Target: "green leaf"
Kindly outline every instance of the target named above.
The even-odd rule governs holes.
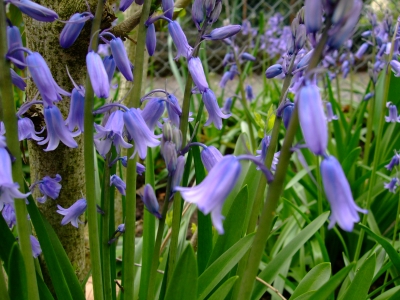
[[[217,300],[226,299],[226,298],[228,294],[231,290],[234,284],[238,278],[238,276],[233,276],[224,282],[208,299],[209,300]]]
[[[8,290],[10,299],[16,299],[21,300],[28,299],[27,280],[24,262],[21,254],[19,251],[18,244],[14,243],[11,249],[8,262]]]
[[[367,298],[369,288],[371,284],[375,269],[376,256],[374,252],[362,265],[359,270],[355,275],[353,280],[350,284],[348,288],[345,293],[341,299],[364,300]]]
[[[369,228],[361,224],[358,224],[373,238],[384,248],[393,264],[400,273],[400,257],[398,253],[393,247],[390,242],[389,242],[384,238],[376,234]]]
[[[186,248],[182,254],[178,262],[171,278],[171,280],[167,288],[165,299],[167,300],[182,299],[196,299],[197,286],[198,280],[197,265],[194,252],[190,244]]]
[[[393,288],[389,290],[388,290],[382,294],[375,298],[375,300],[395,300],[400,298],[400,286],[397,286]]]
[[[267,267],[257,276],[266,282],[270,283],[275,280],[275,278],[278,274],[279,270],[287,261],[292,259],[293,255],[313,236],[326,221],[329,215],[329,212],[325,212],[317,218],[311,223],[307,226],[292,240],[285,246],[283,250],[278,253],[270,262]],[[266,286],[256,281],[253,292],[252,299],[259,299],[263,294],[267,288]]]
[[[243,214],[247,211],[248,194],[248,190],[246,185],[238,194],[235,199],[229,211],[223,224],[225,231],[224,235],[219,235],[216,243],[207,265],[207,267],[209,266],[219,257],[232,246],[240,239],[242,234],[245,218],[243,218]]]
[[[254,237],[254,233],[249,235],[248,235],[241,239],[227,251],[222,255],[213,263],[200,275],[198,283],[198,292],[197,296],[198,300],[204,299],[217,285],[224,277],[238,262],[251,246]]]
[[[361,147],[356,147],[358,148],[354,148],[347,156],[344,160],[342,164],[342,167],[345,174],[348,175],[349,171],[350,171],[351,167],[355,165],[354,162],[358,160],[357,159],[359,156],[361,152]]]
[[[307,292],[301,295],[295,299],[293,300],[308,300],[310,299],[312,295],[314,295],[316,291],[314,290]]]
[[[321,263],[313,268],[310,272],[309,271],[301,281],[293,293],[290,299],[295,299],[300,296],[310,291],[314,291],[320,288],[324,284],[328,281],[331,274],[331,263]]]
[[[315,300],[328,299],[328,298],[336,289],[345,278],[350,271],[354,266],[354,264],[350,264],[341,270],[336,274],[327,282],[314,293],[309,299],[310,300]]]

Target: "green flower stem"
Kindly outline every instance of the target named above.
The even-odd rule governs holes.
[[[135,271],[134,267],[135,246],[136,224],[136,179],[137,181],[136,164],[138,160],[137,153],[133,159],[128,160],[127,174],[126,181],[127,185],[126,194],[125,230],[123,242],[123,260],[122,283],[124,290],[121,297],[128,300],[134,299],[134,285]],[[143,68],[145,60],[145,47],[146,29],[145,22],[149,16],[151,4],[151,0],[145,0],[143,6],[138,29],[134,74],[134,87],[128,105],[130,107],[136,108],[140,106],[140,101],[143,79]],[[128,157],[131,157],[133,153],[133,147],[128,152]]]
[[[156,240],[154,248],[151,268],[149,277],[148,290],[147,299],[155,299],[155,287],[157,272],[157,268],[159,264],[160,249],[164,230],[166,215],[168,210],[170,193],[171,192],[171,188],[172,177],[169,175],[168,180],[167,187],[163,206],[162,211],[162,216],[159,221],[157,233]]]
[[[11,81],[10,68],[10,64],[5,58],[7,51],[7,36],[6,30],[7,26],[6,21],[6,15],[4,1],[0,0],[0,40],[2,41],[0,44],[0,97],[1,95],[0,107],[6,130],[7,145],[10,151],[16,160],[12,165],[12,171],[13,177],[19,185],[22,192],[24,192],[24,180],[22,168],[22,164],[20,146],[18,139],[18,131],[15,104],[13,97],[13,86]],[[27,279],[27,286],[30,299],[39,300],[39,294],[37,285],[35,267],[32,255],[30,237],[29,237],[31,230],[29,222],[27,218],[27,211],[25,199],[16,199],[14,200],[17,223],[17,229],[21,253],[25,264]]]
[[[3,263],[0,259],[0,299],[6,300],[10,300],[9,297],[5,280],[4,273],[2,265],[3,265]]]
[[[367,127],[366,139],[365,143],[364,152],[363,163],[364,165],[368,165],[369,160],[369,156],[371,144],[372,135],[373,127],[373,123],[375,111],[375,104],[376,98],[374,93],[374,96],[370,100],[368,112]],[[373,88],[371,92],[375,92],[375,85],[374,83],[372,84]],[[368,170],[364,170],[364,174]]]
[[[340,77],[338,73],[335,79],[336,79],[336,85],[337,99],[340,107],[342,110],[341,94],[340,81]]]
[[[323,186],[321,173],[320,170],[320,158],[319,156],[315,156],[316,164],[317,167],[316,172],[316,179],[318,184],[317,188],[317,192],[318,200],[317,198],[318,206],[318,215],[321,215],[323,212],[323,195],[321,186],[322,187]],[[322,226],[321,225],[320,232],[320,233],[322,240],[325,240],[325,228]],[[328,127],[328,131],[329,133],[329,129]]]
[[[270,233],[273,219],[276,214],[277,205],[284,187],[285,178],[291,155],[291,148],[297,131],[299,126],[298,111],[298,107],[295,106],[287,132],[283,143],[277,168],[274,179],[268,190],[266,201],[259,221],[259,225],[252,245],[247,266],[244,273],[237,299],[244,300],[250,298],[260,262],[265,246],[267,240]],[[313,55],[307,69],[307,72],[311,70],[317,66],[320,60],[321,55],[327,40],[328,36],[327,32],[330,27],[329,21],[322,35],[319,43],[314,51]]]
[[[110,185],[110,169],[109,164],[111,156],[111,152],[109,152],[106,157],[105,162],[103,175],[102,196],[102,207],[101,207],[105,214],[101,218],[101,228],[102,234],[101,241],[101,253],[102,263],[103,279],[104,295],[105,299],[112,299],[112,288],[111,265],[111,249],[108,243],[110,239],[109,229],[111,213],[113,213],[113,207],[111,207],[110,194],[111,190]]]
[[[84,132],[84,151],[85,171],[86,189],[87,211],[89,234],[90,255],[91,261],[93,284],[94,300],[100,300],[104,299],[103,288],[103,284],[100,249],[100,244],[96,202],[95,181],[94,144],[93,146],[93,128],[94,118],[92,113],[94,102],[94,94],[89,75],[86,76],[84,119],[84,126],[86,129]],[[98,31],[100,26],[103,10],[103,0],[98,0],[94,21],[93,21],[91,31],[92,41],[91,48],[93,51],[97,51],[98,43]]]
[[[391,78],[391,67],[388,63],[384,79],[384,86],[383,93],[381,101],[381,112],[378,126],[378,130],[376,134],[376,140],[374,152],[374,159],[372,165],[371,177],[369,182],[367,198],[363,206],[369,211],[373,200],[373,189],[375,185],[376,177],[377,172],[380,161],[381,153],[379,146],[381,142],[383,134],[383,129],[385,122],[385,110],[388,97]],[[353,261],[357,261],[360,255],[365,232],[361,227],[355,254]],[[392,40],[390,52],[388,59],[389,62],[393,58],[394,47],[396,35],[394,34]],[[364,213],[362,220],[362,224],[366,226],[368,215]],[[398,30],[400,21],[397,21],[394,33],[395,32]],[[373,115],[368,117],[373,118]]]

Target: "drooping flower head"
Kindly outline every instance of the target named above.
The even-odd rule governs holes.
[[[150,99],[147,103],[145,107],[142,111],[142,116],[148,126],[150,130],[154,131],[154,130],[165,110],[165,99],[155,97]]]
[[[86,199],[79,199],[72,205],[69,208],[65,209],[59,205],[57,205],[58,211],[57,209],[57,213],[58,213],[64,216],[64,217],[61,222],[61,225],[65,225],[69,223],[73,226],[77,228],[78,228],[78,223],[83,223],[83,222],[79,220],[80,214],[81,215],[86,211],[87,205]]]
[[[44,138],[40,137],[36,135],[42,133],[44,129],[43,128],[41,132],[36,132],[35,127],[31,119],[27,118],[19,118],[18,121],[18,137],[19,141],[21,141],[27,139],[32,139],[36,141],[40,141]]]
[[[12,26],[7,26],[7,38],[8,52],[8,56],[9,56],[22,63],[14,62],[14,65],[20,69],[24,69],[25,67],[24,62],[25,64],[25,59],[23,51],[11,51],[14,49],[23,47],[23,45],[21,35],[18,26],[14,26],[10,25]]]
[[[154,191],[151,185],[150,184],[146,184],[144,188],[144,191],[142,196],[142,200],[145,206],[149,212],[158,218],[161,219],[161,215],[158,210],[159,210],[159,205]]]
[[[34,258],[37,258],[42,252],[42,248],[41,250],[40,244],[36,237],[35,237],[32,235],[30,235],[30,239],[32,250],[32,254]]]
[[[153,56],[154,53],[156,48],[156,35],[154,23],[152,23],[147,27],[146,36],[146,48],[148,52],[149,56]]]
[[[332,106],[333,105],[329,102],[326,103],[327,120],[329,122],[331,122],[333,120],[338,120],[338,116],[334,114]]]
[[[118,176],[114,174],[110,178],[110,186],[113,185],[114,185],[121,194],[125,196],[126,185],[124,181]]]
[[[76,40],[79,36],[84,26],[86,21],[94,17],[91,13],[86,12],[84,13],[76,13],[71,16],[69,20],[66,24],[61,32],[59,40],[60,44],[61,47],[65,49],[71,47]]]
[[[188,69],[195,84],[201,94],[204,91],[209,88],[204,71],[200,58],[196,57],[191,57],[188,62]]]
[[[394,167],[399,165],[400,161],[400,155],[397,153],[395,153],[395,154],[392,158],[389,164],[385,166],[386,169],[390,171],[392,171],[392,170]]]
[[[109,94],[109,90],[110,88],[108,75],[106,71],[103,63],[101,58],[98,54],[91,50],[86,57],[86,62],[89,76],[95,95],[100,98],[108,98]]]
[[[62,185],[58,182],[60,182],[62,178],[58,173],[54,178],[49,177],[51,176],[46,176],[41,180],[33,184],[30,188],[31,191],[37,184],[39,186],[39,190],[43,195],[43,197],[36,198],[39,203],[43,203],[47,200],[47,196],[54,200],[58,198]]]
[[[230,114],[226,114],[222,113],[222,112],[218,105],[216,97],[214,93],[211,89],[206,89],[206,91],[202,94],[202,98],[205,106],[209,114],[208,120],[205,124],[206,127],[212,123],[214,123],[215,127],[220,130],[222,127],[222,118],[225,119],[230,117]]]
[[[111,51],[117,67],[124,77],[129,81],[133,81],[133,77],[131,65],[123,42],[120,37],[111,39],[110,43]]]
[[[77,127],[79,132],[84,132],[84,112],[85,94],[85,90],[83,86],[79,86],[79,90],[75,88],[73,89],[71,97],[69,114],[65,122],[68,128],[71,132]]]
[[[241,29],[241,25],[228,25],[223,27],[214,29],[209,34],[205,35],[202,37],[206,40],[222,40],[233,36],[237,34]]]
[[[14,208],[12,204],[5,204],[3,207],[2,211],[2,215],[8,226],[11,228],[16,224],[16,217]]]
[[[17,7],[24,13],[30,17],[36,20],[44,22],[52,22],[59,18],[56,12],[48,8],[38,4],[29,0],[10,0],[10,4],[11,3]]]
[[[400,122],[400,117],[398,115],[398,111],[396,105],[391,104],[391,102],[388,102],[386,106],[389,108],[389,115],[385,117],[386,122],[391,122],[393,123]]]
[[[25,91],[26,85],[26,84],[23,78],[18,75],[13,69],[10,69],[12,83],[18,88],[23,91]]]
[[[201,159],[204,166],[209,173],[213,167],[221,160],[222,160],[223,156],[219,150],[213,146],[208,146],[203,149],[201,153]]]
[[[392,193],[396,193],[396,190],[398,186],[399,179],[397,177],[393,177],[395,178],[392,178],[390,182],[386,183],[384,183],[384,188],[389,190]]]
[[[178,52],[176,57],[174,58],[177,59],[182,56],[186,58],[189,58],[193,50],[193,48],[189,45],[186,37],[180,25],[175,21],[171,21],[173,22],[169,22],[168,27],[169,32]]]

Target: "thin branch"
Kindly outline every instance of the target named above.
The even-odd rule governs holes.
[[[273,291],[274,292],[283,300],[287,300],[279,291],[269,284],[260,278],[258,277],[256,277],[256,280],[263,284]]]

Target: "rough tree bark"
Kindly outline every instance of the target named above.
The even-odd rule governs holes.
[[[29,142],[29,158],[32,183],[47,175],[54,176],[58,173],[62,176],[62,188],[59,198],[55,201],[48,199],[45,204],[40,204],[39,208],[56,231],[71,262],[80,281],[87,275],[83,272],[85,268],[85,252],[84,225],[77,229],[69,224],[61,226],[62,215],[56,214],[57,204],[66,208],[70,206],[77,200],[85,196],[85,186],[82,137],[75,138],[80,146],[76,149],[70,149],[61,143],[56,150],[49,152],[43,152],[44,147],[38,145],[34,142]],[[84,85],[86,73],[85,59],[88,48],[91,22],[87,22],[79,38],[71,48],[64,50],[59,46],[59,35],[64,25],[60,22],[47,23],[41,22],[25,17],[26,26],[25,31],[28,48],[41,54],[47,62],[55,80],[62,88],[68,91],[72,91],[73,86],[66,72],[66,65],[74,80],[79,84]],[[64,0],[58,1],[42,0],[37,2],[44,6],[51,8],[59,14],[60,20],[68,20],[73,13],[87,11],[86,0]],[[38,130],[44,125],[44,121],[41,106],[27,112],[33,120]],[[110,27],[110,23],[113,19],[113,13],[108,6],[103,15],[102,28]],[[66,97],[57,104],[65,118],[68,114],[69,106],[69,99]],[[35,85],[30,81],[27,88],[27,96],[31,100],[37,92]],[[94,14],[96,1],[90,0],[91,10]],[[40,195],[37,188],[33,194],[36,199]],[[49,282],[49,278],[44,279]]]

